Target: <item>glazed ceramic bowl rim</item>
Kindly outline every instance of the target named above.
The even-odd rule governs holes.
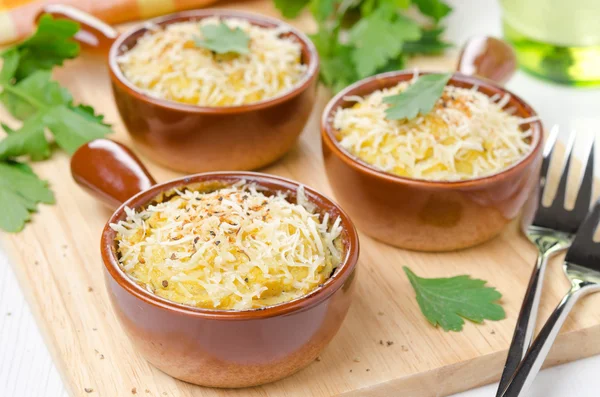
[[[277,19],[250,12],[235,11],[226,9],[200,9],[178,12],[151,19],[119,35],[109,50],[108,62],[111,73],[111,77],[127,88],[131,94],[141,100],[163,107],[184,112],[210,114],[222,114],[241,113],[270,107],[283,102],[299,94],[307,89],[318,74],[319,62],[318,54],[313,43],[306,35],[290,25]],[[301,46],[309,53],[309,63],[302,79],[289,89],[284,91],[273,97],[244,105],[213,107],[181,103],[176,101],[158,98],[145,93],[126,78],[123,74],[116,60],[122,45],[132,36],[142,31],[147,30],[149,25],[167,25],[182,20],[201,19],[215,16],[237,18],[246,20],[253,24],[266,24],[284,28],[301,42]]]
[[[486,176],[464,180],[454,181],[441,181],[418,179],[399,176],[378,169],[354,156],[341,146],[333,133],[332,118],[335,106],[342,102],[344,97],[350,95],[356,90],[373,81],[378,80],[385,82],[391,81],[395,83],[401,82],[400,77],[415,75],[415,70],[403,70],[383,73],[361,80],[347,87],[332,98],[326,106],[321,118],[321,134],[324,142],[331,150],[348,165],[371,176],[392,182],[414,186],[431,187],[442,189],[448,189],[465,188],[484,185],[508,178],[533,161],[542,146],[543,138],[543,128],[540,120],[530,122],[533,138],[531,150],[517,162],[499,172]],[[510,95],[512,100],[516,101],[529,113],[529,117],[538,116],[534,109],[519,97],[510,91],[490,81],[455,72],[450,81],[455,81],[500,90]],[[419,75],[433,73],[425,71],[418,71]]]
[[[101,239],[101,256],[106,269],[112,278],[116,282],[131,295],[149,304],[168,310],[191,316],[224,320],[244,320],[271,317],[304,310],[309,308],[327,299],[337,291],[351,274],[357,263],[359,251],[359,243],[357,231],[346,212],[337,204],[320,193],[309,187],[288,179],[271,175],[253,172],[209,172],[187,176],[156,185],[131,197],[116,210],[105,225]],[[226,180],[227,179],[244,179],[258,184],[265,183],[270,183],[286,190],[293,190],[302,185],[308,197],[313,197],[318,199],[314,204],[323,209],[318,201],[326,203],[339,212],[343,229],[348,234],[347,247],[343,258],[335,273],[320,287],[294,300],[263,308],[239,311],[196,308],[173,302],[153,294],[138,285],[126,275],[120,267],[113,247],[116,233],[109,225],[124,218],[124,207],[136,208],[143,207],[159,195],[174,188],[199,182]]]

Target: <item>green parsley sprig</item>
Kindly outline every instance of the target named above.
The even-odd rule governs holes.
[[[506,317],[504,309],[497,302],[502,296],[494,287],[485,287],[486,281],[472,278],[470,276],[464,275],[448,278],[422,278],[413,273],[408,267],[403,267],[405,272],[416,294],[416,299],[423,314],[433,326],[440,326],[446,331],[461,331],[463,327],[465,318],[476,323],[480,323],[486,320],[500,321]]]
[[[2,62],[0,73],[0,101],[7,111],[23,123],[19,129],[13,130],[4,123],[0,124],[6,135],[0,141],[0,228],[10,232],[19,232],[30,218],[32,212],[36,212],[38,203],[54,203],[54,197],[46,182],[39,179],[28,165],[21,161],[27,158],[33,161],[50,158],[52,142],[70,154],[83,144],[93,139],[102,137],[111,132],[110,127],[103,123],[103,116],[97,115],[90,106],[75,103],[70,93],[51,77],[51,70],[56,66],[61,66],[65,60],[75,58],[80,52],[79,44],[72,38],[79,29],[79,24],[65,20],[55,20],[48,14],[40,18],[36,32],[29,38],[3,51],[0,55]]]
[[[238,27],[234,29],[228,27],[224,22],[220,21],[218,24],[202,26],[199,28],[202,34],[202,38],[196,36],[194,39],[196,46],[206,48],[219,54],[230,53],[245,54],[249,54],[249,44],[250,38],[243,30]]]
[[[429,74],[421,76],[405,90],[396,95],[388,96],[383,99],[383,102],[391,105],[386,111],[386,118],[390,120],[411,119],[417,116],[418,114],[425,115],[433,109],[437,101],[442,95],[445,87],[452,75],[450,72],[446,74]]]
[[[307,7],[310,11],[318,24],[318,31],[310,37],[319,51],[321,62],[320,76],[323,82],[335,92],[356,81],[374,74],[389,71],[403,69],[408,56],[419,54],[439,54],[450,45],[441,39],[443,28],[438,24],[452,9],[442,0],[274,0],[276,6],[285,18],[294,18]],[[407,12],[412,7],[430,20],[424,25],[409,17]]]

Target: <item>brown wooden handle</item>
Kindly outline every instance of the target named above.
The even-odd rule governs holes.
[[[75,152],[71,159],[71,172],[75,181],[92,195],[97,197],[112,208],[116,208],[131,197],[140,192],[148,189],[157,183],[134,153],[122,144],[106,139],[97,139],[82,146]]]
[[[80,24],[81,28],[75,37],[83,46],[107,53],[111,45],[115,41],[119,34],[114,28],[101,20],[90,14],[68,5],[60,4],[50,4],[44,6],[40,15],[45,14],[49,14],[58,19],[66,19],[71,20]]]
[[[473,75],[491,80],[500,84],[506,83],[517,69],[517,61],[515,53],[512,47],[507,43],[500,39],[487,36],[473,37],[466,42],[461,51],[457,67],[458,72],[468,75]]]

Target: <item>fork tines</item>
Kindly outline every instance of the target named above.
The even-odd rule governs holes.
[[[597,229],[600,218],[600,200],[598,200],[580,228],[576,235],[571,247],[568,251],[564,261],[574,263],[600,272],[600,243],[594,242],[594,235]]]
[[[558,134],[558,127],[554,127],[551,132],[544,151],[540,174],[540,187],[538,208],[533,221],[534,225],[555,230],[560,230],[573,234],[577,232],[579,226],[585,218],[589,210],[591,201],[593,183],[594,161],[594,150],[595,142],[592,142],[590,151],[584,173],[583,173],[574,206],[572,210],[566,210],[565,205],[568,177],[569,175],[573,149],[575,141],[575,131],[571,131],[565,153],[566,159],[562,168],[559,184],[554,198],[550,206],[546,207],[543,204],[544,193],[549,175],[550,164]]]

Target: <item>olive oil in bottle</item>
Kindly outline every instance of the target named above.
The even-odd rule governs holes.
[[[515,48],[520,66],[527,71],[540,77],[560,83],[580,86],[600,85],[600,0],[500,0],[503,10],[503,27],[505,37]]]

